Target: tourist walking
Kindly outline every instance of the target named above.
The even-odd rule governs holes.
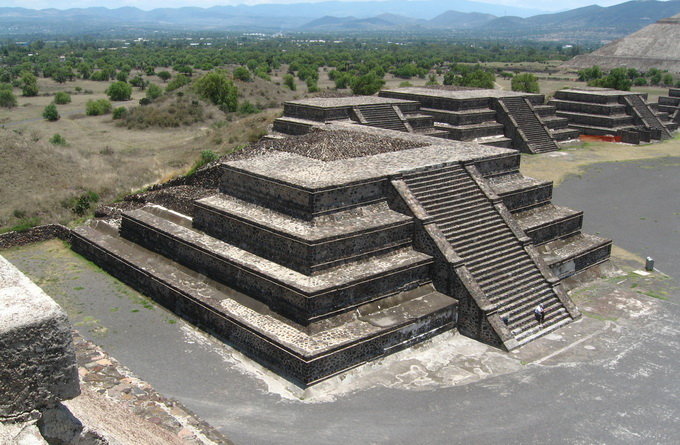
[[[537,321],[541,324],[544,322],[545,316],[545,309],[542,303],[539,303],[534,310],[534,314]]]

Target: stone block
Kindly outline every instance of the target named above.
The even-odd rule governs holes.
[[[61,307],[4,258],[0,257],[0,417],[12,418],[34,410],[39,410],[60,401],[73,398],[80,393],[75,354],[72,340],[70,323]]]

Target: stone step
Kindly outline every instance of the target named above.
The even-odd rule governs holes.
[[[454,125],[466,125],[492,121],[496,120],[496,112],[490,108],[470,109],[455,111],[445,110],[430,108],[421,108],[421,111],[433,117],[438,122]]]
[[[526,288],[533,286],[537,286],[546,281],[536,268],[531,268],[520,272],[508,280],[502,280],[495,284],[487,286],[483,288],[492,301],[502,301],[506,300],[519,289]]]
[[[496,298],[491,301],[500,305],[499,313],[510,318],[519,318],[526,309],[534,309],[539,303],[559,301],[553,289],[544,282],[536,280],[529,280],[520,287],[516,288],[510,293],[504,295],[504,298]]]
[[[490,180],[490,184],[495,193],[501,197],[508,210],[515,212],[531,208],[543,203],[549,202],[552,196],[552,181],[542,181],[520,175],[506,175],[493,178]]]
[[[462,229],[471,224],[474,224],[478,218],[485,218],[488,216],[497,215],[495,208],[489,205],[488,202],[480,201],[480,203],[476,209],[476,210],[465,213],[454,211],[444,214],[440,214],[435,217],[438,226],[443,227],[447,227],[452,224],[460,225]]]
[[[426,201],[421,203],[428,213],[441,213],[441,209],[450,210],[462,210],[463,204],[472,204],[478,201],[485,201],[486,197],[478,190],[473,189],[455,195],[455,198],[449,197],[443,200],[435,200],[431,202]]]
[[[539,325],[533,326],[529,329],[524,330],[521,334],[516,336],[516,338],[520,345],[523,345],[531,342],[570,323],[572,320],[568,313],[565,311],[559,314],[551,315],[550,317],[546,316],[546,319],[543,325]]]
[[[455,232],[460,233],[473,233],[484,228],[495,226],[503,223],[503,222],[500,216],[496,214],[492,214],[484,218],[471,221],[464,225],[455,224],[455,222],[451,222],[446,225],[441,224],[437,220],[437,224],[443,234],[448,235]]]
[[[560,111],[569,112],[585,113],[599,115],[610,115],[625,114],[626,112],[626,106],[618,103],[619,102],[609,103],[590,103],[578,101],[561,100],[557,99],[551,99],[548,103],[556,108],[556,113]]]
[[[515,275],[526,269],[535,267],[533,261],[527,254],[514,259],[514,261],[508,261],[504,263],[500,263],[495,270],[488,270],[484,273],[475,272],[475,276],[479,284],[483,287],[492,282],[510,279],[509,275]]]
[[[501,219],[500,219],[491,224],[477,227],[473,229],[462,231],[450,231],[447,235],[447,240],[454,245],[460,245],[461,242],[469,242],[475,240],[482,240],[491,237],[500,232],[507,233],[511,232]]]
[[[411,172],[405,172],[401,177],[410,185],[417,185],[422,182],[427,182],[440,179],[442,177],[446,177],[454,173],[466,173],[464,169],[457,165],[448,165],[431,169],[425,171],[419,170]]]
[[[450,228],[458,230],[465,230],[469,227],[479,224],[484,224],[489,221],[496,221],[499,217],[495,209],[490,206],[484,211],[476,212],[475,217],[471,216],[465,219],[461,218],[459,219],[455,218],[439,219],[437,220],[437,224],[440,229],[444,231]]]
[[[515,335],[521,338],[526,335],[525,332],[541,326],[533,313],[533,308],[528,308],[521,318],[517,319],[508,326],[511,331],[517,332],[518,330],[522,333]],[[546,308],[546,314],[544,320],[543,326],[546,326],[558,320],[570,317],[565,308],[558,302],[557,302]]]
[[[490,251],[489,247],[501,244],[508,240],[515,240],[511,235],[511,233],[508,228],[501,226],[501,228],[491,236],[485,237],[482,239],[478,239],[475,243],[457,242],[452,242],[450,241],[456,251],[458,252],[465,258],[472,254],[477,253],[480,249],[483,250]]]
[[[421,195],[421,196],[416,195],[419,200],[426,209],[435,206],[443,201],[451,200],[452,197],[456,197],[456,202],[479,193],[480,193],[478,187],[474,184],[465,183],[460,185],[459,187],[453,187],[439,191],[434,192],[430,191]]]
[[[467,251],[463,257],[468,262],[476,262],[481,258],[486,257],[490,260],[494,258],[497,254],[501,256],[506,254],[506,249],[508,250],[520,246],[519,242],[514,238],[508,237],[486,245],[487,246],[481,246],[472,251]]]
[[[559,129],[551,130],[551,135],[555,141],[560,142],[568,140],[577,139],[581,134],[579,131],[572,128],[563,128]]]
[[[504,305],[502,315],[507,315],[509,318],[508,326],[515,327],[529,316],[533,317],[533,311],[539,304],[543,304],[546,311],[546,315],[553,310],[559,309],[563,307],[561,303],[551,288],[547,286],[543,289],[533,293],[530,297],[526,297],[515,301],[511,304]]]
[[[442,195],[454,195],[460,192],[463,192],[471,190],[477,186],[475,185],[469,184],[469,180],[461,179],[456,181],[442,181],[436,184],[432,184],[427,188],[421,188],[417,190],[412,190],[415,196],[420,200],[426,200],[430,201]]]
[[[515,250],[512,254],[508,255],[506,252],[504,256],[493,261],[493,265],[489,265],[489,262],[484,262],[483,267],[468,268],[478,279],[478,281],[482,282],[492,278],[496,275],[504,273],[513,270],[518,270],[522,267],[534,264],[532,259],[522,250]]]
[[[527,298],[533,298],[540,295],[538,293],[550,288],[542,277],[535,275],[527,275],[517,281],[515,288],[506,288],[497,290],[490,295],[490,301],[500,307],[505,311],[506,307],[510,308],[505,312],[512,310],[514,304],[524,304]],[[555,293],[551,291],[553,295]]]
[[[308,276],[214,238],[192,228],[185,227],[143,211],[124,212],[120,234],[127,239],[238,290],[259,299],[276,311],[297,322],[304,324],[376,299],[401,287],[429,281],[429,266],[432,262],[431,257],[409,249],[397,251],[330,269],[313,276]]]
[[[554,114],[556,110],[555,106],[551,105],[534,105],[533,107],[536,114],[542,117],[547,117],[554,116]]]
[[[478,138],[492,136],[503,135],[504,126],[501,124],[494,121],[476,124],[466,125],[459,125],[455,126],[443,123],[435,123],[435,127],[439,130],[448,130],[451,138],[457,140],[470,141]]]
[[[497,267],[501,267],[506,262],[518,261],[522,257],[523,257],[527,254],[518,242],[514,247],[497,250],[488,256],[466,261],[466,267],[476,274],[483,275]]]
[[[513,215],[521,228],[532,240],[537,245],[575,233],[579,232],[581,228],[583,216],[583,212],[551,204],[546,205],[517,213]]]
[[[427,291],[414,290],[415,297],[396,300],[380,309],[375,304],[357,308],[358,318],[341,323],[332,324],[311,334],[303,327],[284,320],[262,303],[117,236],[115,229],[101,227],[100,222],[93,226],[83,226],[74,230],[73,249],[99,265],[116,277],[220,340],[227,342],[258,362],[306,385],[322,380],[366,361],[423,340],[452,327],[456,309],[455,300],[431,289]]]
[[[554,274],[559,278],[566,278],[588,268],[608,260],[611,253],[611,240],[588,234],[582,233],[578,233],[561,239],[554,240],[537,247],[538,252]]]
[[[408,216],[392,210],[384,203],[355,208],[351,212],[339,213],[333,220],[305,221],[223,194],[219,194],[195,201],[193,227],[209,235],[255,254],[306,274],[312,274],[328,268],[384,253],[409,245],[412,238],[413,222]]]

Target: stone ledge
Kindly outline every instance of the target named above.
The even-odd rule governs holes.
[[[68,319],[61,307],[5,259],[0,256],[0,418],[12,418],[37,409],[42,409],[60,401],[75,397],[80,393],[75,356]]]

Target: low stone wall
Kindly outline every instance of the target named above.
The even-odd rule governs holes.
[[[21,246],[37,242],[46,241],[54,238],[58,238],[66,241],[70,241],[71,231],[67,227],[57,224],[51,224],[34,227],[28,230],[19,232],[8,232],[0,235],[0,249],[4,249]]]

